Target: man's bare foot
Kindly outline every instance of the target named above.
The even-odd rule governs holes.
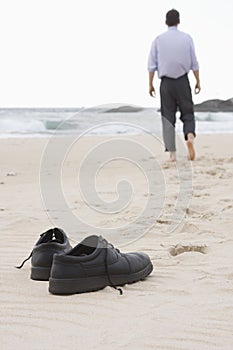
[[[188,150],[188,159],[192,161],[193,160],[195,159],[195,155],[194,142],[194,135],[191,133],[190,132],[187,136],[188,138],[186,142]]]
[[[170,152],[170,159],[167,161],[172,162],[176,162],[176,152]]]

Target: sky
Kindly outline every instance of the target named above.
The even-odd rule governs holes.
[[[155,77],[156,98],[150,98],[148,91],[148,82],[147,61],[152,41],[160,33],[167,30],[165,23],[165,13],[175,7],[180,13],[181,21],[179,29],[189,33],[193,38],[199,63],[202,90],[200,94],[193,97],[195,103],[214,98],[227,99],[233,97],[233,71],[232,67],[233,57],[233,22],[232,18],[233,8],[233,0],[199,0],[193,1],[179,0],[18,0],[0,0],[0,108],[7,107],[88,107],[111,103],[120,103],[138,105],[146,107],[159,107],[159,79]],[[195,81],[191,71],[189,75],[192,89],[194,89]]]

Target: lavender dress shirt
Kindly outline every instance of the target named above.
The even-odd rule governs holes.
[[[158,71],[158,77],[160,78],[164,76],[176,79],[192,70],[194,71],[199,69],[199,65],[196,57],[194,45],[193,41],[190,35],[178,30],[176,26],[168,27],[168,30],[156,37],[152,44],[149,56],[148,63],[148,71],[153,72]]]

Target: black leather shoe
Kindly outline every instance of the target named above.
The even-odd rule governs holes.
[[[68,239],[64,231],[58,228],[53,228],[41,234],[39,239],[35,245],[29,257],[23,261],[23,263],[16,268],[21,268],[27,260],[31,259],[31,279],[36,280],[49,280],[51,267],[52,266],[53,256],[55,253],[58,254],[65,253],[72,249]]]
[[[115,287],[142,280],[152,272],[153,266],[148,255],[144,253],[129,253],[125,254],[116,249],[103,238],[94,235],[88,237],[66,254],[59,255],[55,254],[53,258],[53,262],[49,282],[49,291],[53,294],[69,294],[89,292],[99,290],[109,286],[119,290],[122,295],[122,290]]]

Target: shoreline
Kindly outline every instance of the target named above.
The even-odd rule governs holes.
[[[24,135],[26,134],[18,135],[6,136],[0,135],[0,142],[1,140],[28,139],[49,139],[54,137],[61,138],[71,138],[78,137],[76,138],[85,137],[107,137],[105,138],[112,137],[114,138],[119,137],[143,137],[148,135],[157,136],[161,136],[161,134],[159,133],[143,133],[139,134],[133,133],[124,133],[102,134],[88,134],[84,132],[83,134],[59,134],[36,134]],[[198,131],[196,132],[197,134],[197,138],[201,136],[208,136],[212,135],[216,136],[233,135],[233,130],[229,130],[231,131],[227,131],[219,132],[220,131],[204,132],[198,133]],[[176,132],[176,135],[183,137],[183,133],[181,132]]]

